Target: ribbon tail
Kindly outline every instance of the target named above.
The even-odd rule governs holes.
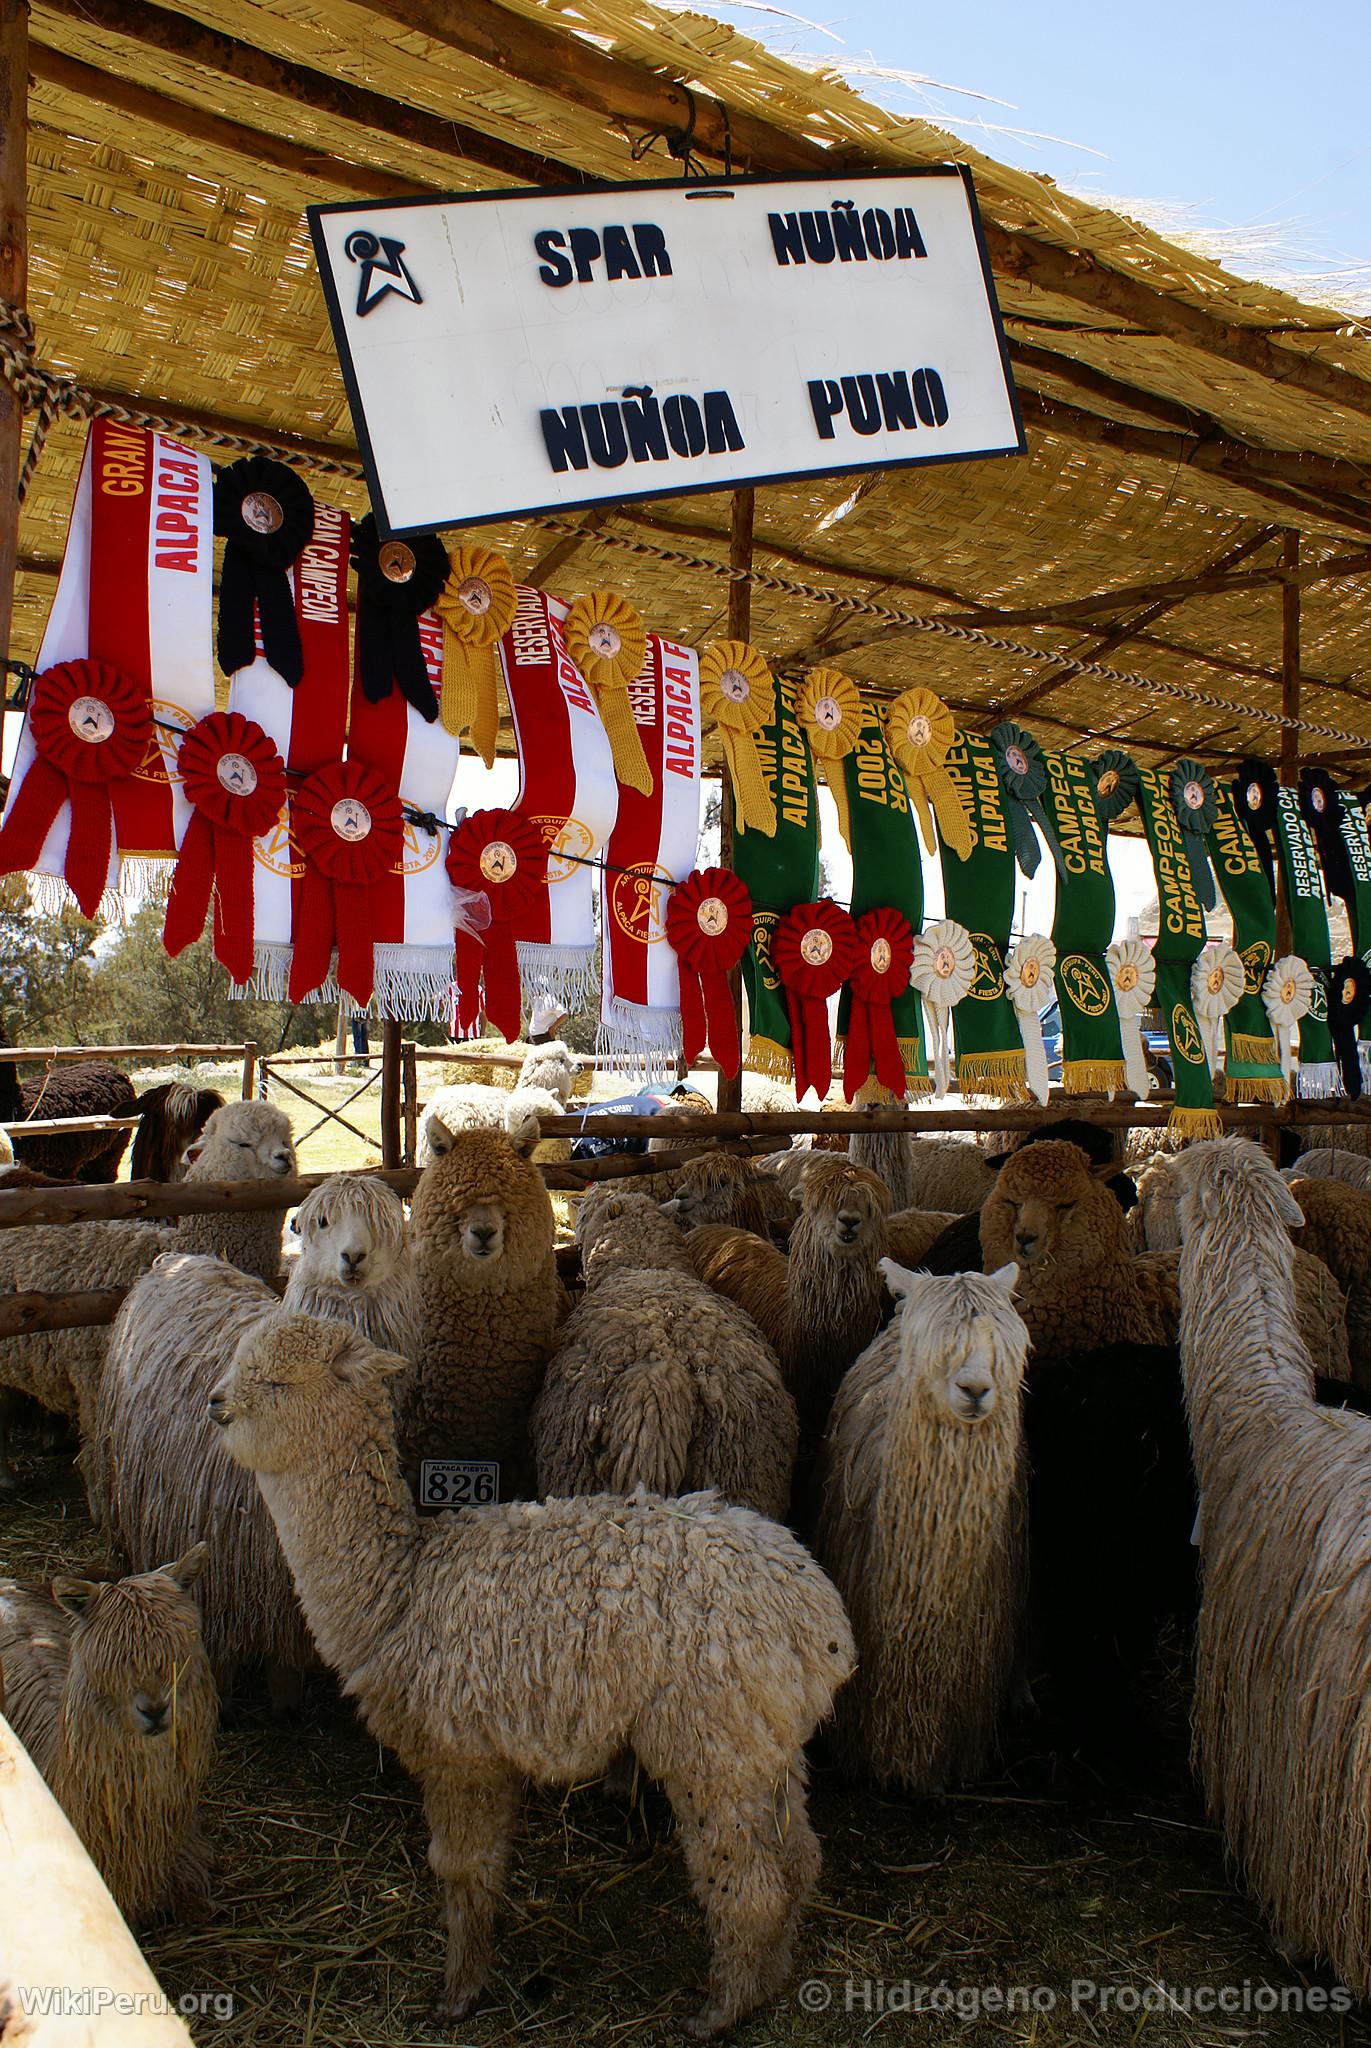
[[[768,788],[751,730],[739,730],[723,725],[720,730],[734,786],[738,824],[744,829],[754,829],[769,837],[774,837],[776,830],[776,815],[774,801]]]
[[[1214,876],[1203,839],[1193,833],[1185,833],[1184,840],[1194,892],[1202,907],[1208,912],[1216,907],[1216,890]]]
[[[922,841],[926,852],[932,857],[937,854],[937,842],[934,830],[933,817],[926,788],[921,780],[910,778],[907,784],[908,793],[914,805]]]
[[[219,583],[216,650],[219,665],[224,674],[231,675],[253,663],[256,658],[254,627],[255,581],[251,564],[243,549],[229,543],[225,548]]]
[[[850,853],[852,848],[850,810],[843,761],[839,759],[828,764],[826,770],[826,780],[834,801],[840,833]]]
[[[253,972],[255,927],[253,842],[247,834],[236,831],[218,831],[214,839],[215,956],[240,986],[249,982]]]
[[[904,1097],[907,1085],[904,1064],[890,1004],[869,1005],[872,1059],[877,1077],[883,1085],[898,1101]]]
[[[1125,1078],[1127,1087],[1139,1100],[1144,1100],[1150,1092],[1150,1077],[1147,1070],[1141,1038],[1140,1022],[1138,1016],[1120,1016],[1120,1032],[1125,1061]]]
[[[706,1011],[702,980],[688,964],[680,962],[679,982],[683,1056],[687,1066],[693,1065],[700,1055],[707,1041]]]
[[[960,796],[950,776],[941,768],[929,777],[928,786],[942,838],[962,860],[968,859],[973,851],[973,840],[969,821]]]
[[[1035,874],[1040,863],[1041,851],[1029,812],[1021,800],[1010,795],[1006,804],[1014,845],[1015,857],[1021,871],[1029,879]]]
[[[391,668],[402,695],[426,723],[436,723],[439,715],[438,701],[430,681],[419,634],[417,616],[390,617],[389,624]]]
[[[508,1042],[517,1041],[521,1026],[521,989],[516,946],[511,926],[507,921],[496,919],[486,931],[483,969],[485,1014]]]
[[[362,599],[358,603],[355,626],[356,659],[364,696],[370,703],[382,703],[390,693],[392,685],[391,640],[386,620],[378,608]]]
[[[735,1008],[733,989],[727,977],[718,969],[705,971],[701,978],[709,1023],[709,1040],[711,1051],[720,1069],[730,1077],[737,1076],[741,1063],[741,1047],[737,1012]]]
[[[484,947],[481,940],[458,926],[455,932],[455,976],[457,987],[456,1022],[459,1033],[464,1036],[470,1034],[476,1025],[480,1014],[480,993]]]
[[[1035,798],[1029,801],[1025,807],[1042,832],[1059,877],[1064,881],[1068,879],[1065,858],[1047,813],[1040,800]]]
[[[337,983],[364,1009],[371,1001],[375,974],[371,890],[370,883],[340,881],[333,884],[338,951]]]
[[[832,1041],[829,1028],[827,1003],[817,997],[806,999],[804,1003],[811,1083],[815,1088],[821,1103],[826,1096],[832,1083]]]
[[[844,1098],[850,1105],[869,1076],[871,1065],[871,1040],[869,1007],[864,998],[853,994],[844,1057]],[[903,1088],[903,1072],[901,1068],[901,1088]]]
[[[334,896],[329,884],[313,865],[307,862],[293,925],[293,947],[287,999],[293,1003],[302,1001],[327,979],[334,942]]]
[[[114,826],[110,787],[103,782],[71,785],[71,824],[64,870],[67,881],[85,916],[94,919],[108,878]]]
[[[494,646],[471,647],[448,628],[445,632],[444,660],[440,714],[444,730],[457,737],[465,735],[488,769],[494,765],[498,723],[498,662]]]
[[[70,794],[68,782],[42,755],[35,755],[27,773],[12,792],[0,831],[0,874],[30,870],[36,866],[49,831]]]
[[[286,571],[254,563],[257,610],[265,656],[270,665],[293,689],[303,679],[304,659],[299,625],[292,591]]]
[[[163,946],[173,959],[197,940],[203,931],[214,885],[216,862],[216,835],[208,819],[198,809],[191,816],[177,861],[164,922]],[[249,979],[252,964],[249,958],[249,975],[234,975],[239,982]]]
[[[610,744],[617,780],[647,797],[653,794],[654,782],[626,689],[608,688],[596,694],[596,701]]]
[[[1050,1079],[1040,1018],[1035,1008],[1018,1010],[1020,1030],[1025,1052],[1025,1081],[1036,1100],[1045,1107],[1049,1101]]]

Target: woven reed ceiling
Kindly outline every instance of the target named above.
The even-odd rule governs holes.
[[[315,198],[680,173],[661,138],[636,165],[630,153],[673,80],[697,95],[700,150],[717,171],[718,101],[728,108],[738,169],[868,168],[957,159],[973,166],[1028,430],[1028,457],[874,475],[808,483],[757,492],[756,567],[810,593],[754,589],[751,637],[776,663],[836,662],[879,694],[924,682],[978,726],[1013,708],[1051,745],[1117,737],[1145,761],[1186,749],[1221,764],[1249,750],[1275,757],[1280,730],[1253,713],[1280,711],[1282,533],[1301,538],[1303,720],[1339,735],[1302,734],[1300,751],[1364,777],[1371,746],[1371,334],[1347,318],[1236,277],[1145,228],[980,155],[939,129],[886,114],[833,77],[801,70],[707,17],[606,0],[200,0],[174,11],[139,0],[34,0],[30,29],[29,296],[42,363],[168,416],[204,413],[264,437],[294,436],[351,458],[353,436],[302,211]],[[536,521],[479,533],[560,593],[611,582],[626,591],[653,626],[701,643],[724,627],[729,500],[695,497],[595,516],[579,541]],[[68,421],[53,427],[23,512],[15,653],[33,658],[51,594],[84,429]],[[945,616],[1024,647],[1088,658],[1191,695],[1170,696],[1095,674],[1067,675],[1021,651],[941,637],[833,604],[826,591],[908,615]],[[315,490],[361,511],[363,488],[347,477],[312,476]],[[1232,580],[1206,593],[1168,588],[1216,571]]]

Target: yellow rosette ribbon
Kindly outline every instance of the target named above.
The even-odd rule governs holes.
[[[953,716],[933,692],[917,686],[903,692],[887,706],[884,713],[888,746],[903,774],[927,851],[932,855],[937,849],[933,828],[934,815],[943,841],[964,861],[973,850],[970,826],[958,792],[944,764],[956,737]]]
[[[748,644],[737,640],[712,642],[700,656],[700,698],[702,715],[718,727],[735,793],[736,819],[740,828],[756,830],[771,838],[776,832],[776,809],[756,748],[756,735],[775,719],[775,686],[765,660]]]
[[[851,847],[850,819],[846,781],[842,763],[856,746],[861,727],[862,709],[858,687],[844,673],[828,667],[809,670],[796,701],[796,716],[806,732],[815,761],[821,763],[833,798],[843,839]]]
[[[610,743],[617,780],[646,796],[653,794],[654,783],[633,715],[628,690],[641,672],[646,651],[646,631],[639,615],[625,597],[611,589],[583,593],[572,602],[562,629],[569,654],[592,691]]]
[[[469,734],[471,744],[489,769],[495,759],[499,712],[499,682],[498,643],[514,622],[517,600],[515,578],[505,558],[489,549],[471,545],[451,552],[449,576],[434,606],[444,625],[444,654],[440,717],[445,730],[455,735]]]

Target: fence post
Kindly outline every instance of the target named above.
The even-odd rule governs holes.
[[[255,1074],[258,1048],[256,1042],[245,1042],[242,1049],[243,1055],[243,1068],[241,1100],[248,1101],[253,1099],[255,1087]]]
[[[401,1066],[402,1024],[398,1019],[383,1019],[380,1130],[383,1168],[399,1167],[401,1150]]]
[[[403,1148],[403,1165],[410,1168],[417,1163],[418,1134],[418,1112],[417,1055],[415,1041],[406,1041],[402,1048]]]

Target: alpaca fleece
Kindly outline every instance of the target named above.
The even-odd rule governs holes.
[[[1187,1406],[1202,1508],[1199,1525],[1203,1594],[1196,1643],[1194,1759],[1210,1810],[1283,1950],[1323,1957],[1359,1998],[1371,1992],[1371,1632],[1366,1611],[1371,1572],[1371,1418],[1315,1405],[1308,1389],[1308,1359],[1295,1322],[1290,1227],[1300,1227],[1301,1209],[1260,1148],[1232,1136],[1194,1147],[1180,1161],[1183,1242],[1181,1343]]]
[[[1293,1270],[1297,1323],[1308,1350],[1315,1375],[1338,1382],[1348,1382],[1351,1378],[1346,1298],[1333,1275],[1320,1258],[1305,1250],[1295,1249]],[[1181,1302],[1179,1272],[1180,1248],[1138,1253],[1134,1262],[1149,1289],[1157,1311],[1157,1340],[1175,1348],[1179,1343]]]
[[[584,1250],[588,1292],[564,1328],[530,1418],[539,1490],[544,1496],[646,1491],[667,1496],[713,1489],[726,1500],[782,1520],[788,1507],[798,1436],[797,1414],[774,1354],[745,1314],[693,1276],[687,1261],[664,1288],[661,1266],[652,1262],[654,1228],[680,1240],[668,1219],[643,1195],[627,1195],[606,1205]]]
[[[659,1204],[634,1185],[628,1193],[611,1181],[590,1188],[577,1206],[576,1235],[586,1286],[591,1287],[611,1271],[644,1270],[695,1277],[690,1252],[669,1213],[670,1204]]]
[[[924,1795],[982,1771],[992,1755],[1012,1672],[1023,1602],[1023,1479],[1021,1397],[1028,1333],[1010,1303],[1013,1274],[940,1278],[905,1273],[885,1262],[890,1284],[904,1296],[901,1311],[846,1374],[834,1403],[824,1450],[824,1489],[817,1548],[852,1616],[858,1648],[858,1675],[840,1697],[838,1716],[839,1745],[847,1765]]]
[[[698,1276],[746,1311],[780,1358],[784,1378],[799,1407],[802,1437],[817,1444],[842,1374],[873,1338],[882,1320],[885,1295],[878,1261],[885,1254],[889,1196],[883,1182],[842,1154],[812,1153],[803,1178],[801,1211],[791,1233],[789,1259],[773,1246],[747,1234],[712,1226],[691,1232],[685,1241]]]
[[[16,1064],[0,1062],[0,1122],[103,1116],[128,1117],[135,1108],[135,1091],[129,1077],[108,1062],[92,1061],[55,1066],[37,1078],[20,1082]],[[114,1182],[130,1137],[128,1129],[15,1136],[14,1155],[20,1164],[57,1178],[77,1180],[87,1185]],[[13,1049],[13,1041],[0,1021],[0,1047]]]
[[[848,1157],[855,1163],[874,1173],[884,1182],[889,1195],[892,1214],[917,1207],[913,1163],[914,1137],[906,1132],[873,1131],[852,1133],[847,1147]],[[857,1103],[875,1099],[887,1103],[894,1101],[884,1089],[877,1087],[870,1090],[858,1090]]]
[[[203,1562],[203,1545],[172,1566],[105,1585],[59,1579],[48,1593],[0,1580],[0,1664],[5,1682],[5,1714],[71,1821],[126,1920],[136,1927],[160,1912],[194,1919],[209,1903],[209,1872],[205,1845],[197,1824],[198,1797],[212,1759],[218,1703],[190,1592]]]
[[[224,1095],[213,1089],[199,1089],[190,1079],[159,1085],[139,1095],[134,1106],[140,1117],[130,1161],[130,1178],[169,1182],[182,1178],[185,1172],[183,1153],[199,1136],[210,1116],[225,1105]]]
[[[472,1130],[449,1134],[450,1148],[425,1169],[412,1202],[412,1229],[420,1285],[419,1442],[427,1454],[500,1459],[505,1497],[532,1477],[527,1441],[527,1418],[556,1338],[563,1300],[555,1266],[553,1213],[542,1177],[500,1131]]]
[[[1351,1186],[1340,1178],[1293,1179],[1289,1186],[1302,1214],[1302,1222],[1293,1234],[1295,1243],[1324,1262],[1345,1294],[1351,1378],[1358,1387],[1371,1387],[1371,1191]]]
[[[966,1213],[979,1211],[995,1184],[996,1174],[985,1152],[973,1142],[957,1138],[910,1137],[906,1142],[908,1149],[907,1194],[898,1207]]]
[[[1330,1147],[1323,1147],[1302,1153],[1291,1165],[1282,1169],[1282,1176],[1288,1181],[1298,1178],[1306,1179],[1329,1178],[1341,1180],[1352,1186],[1363,1188],[1371,1187],[1371,1158],[1348,1150]]]
[[[725,1225],[764,1237],[787,1236],[796,1216],[795,1205],[772,1174],[760,1172],[753,1161],[723,1152],[712,1152],[687,1162],[679,1171],[675,1195],[664,1206],[677,1223],[686,1231],[707,1224]]]
[[[714,1953],[698,2035],[715,2034],[776,1993],[789,1968],[795,1923],[816,1878],[820,1854],[806,1815],[803,1746],[852,1668],[853,1641],[837,1592],[787,1531],[706,1494],[674,1501],[606,1496],[460,1511],[421,1524],[399,1473],[385,1375],[394,1362],[342,1327],[277,1313],[252,1332],[211,1402],[231,1454],[257,1474],[318,1644],[372,1730],[422,1783],[448,1939],[441,2020],[454,2025],[475,2007],[488,1971],[494,1914],[505,1873],[523,1778],[568,1785],[601,1775],[626,1745],[665,1788],[676,1812],[692,1886],[708,1918]]]
[[[297,1168],[290,1121],[282,1110],[264,1101],[238,1101],[214,1111],[205,1124],[186,1179],[211,1182],[293,1177]],[[176,1246],[188,1253],[219,1256],[242,1271],[276,1284],[281,1273],[281,1243],[287,1210],[207,1213],[180,1218]]]

